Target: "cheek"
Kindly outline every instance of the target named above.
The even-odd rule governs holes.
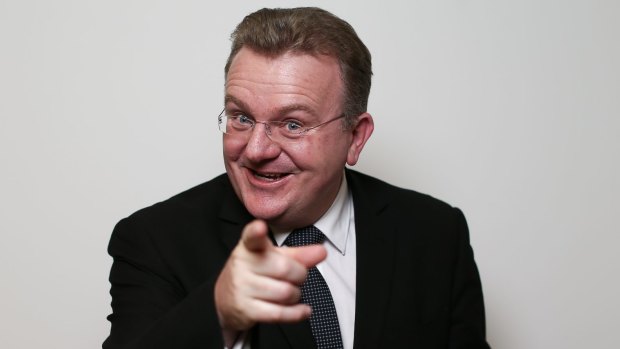
[[[348,144],[350,143],[346,134],[336,134],[331,137],[323,137],[316,142],[313,146],[312,152],[317,161],[328,164],[339,163],[343,162],[346,158],[349,149]]]
[[[225,159],[229,161],[232,160],[237,160],[242,152],[245,146],[244,142],[237,140],[224,136],[223,141],[223,152]]]
[[[346,159],[347,150],[343,143],[343,139],[337,139],[326,137],[316,138],[312,142],[289,149],[288,153],[290,157],[297,166],[299,168],[310,171],[320,175],[327,175],[327,174],[341,171],[344,166]]]

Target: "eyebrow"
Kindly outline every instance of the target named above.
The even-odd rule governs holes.
[[[237,105],[243,109],[247,110],[248,108],[247,104],[244,103],[244,102],[237,98],[231,95],[226,94],[224,101],[225,105],[229,103],[232,103]]]
[[[274,114],[281,115],[296,111],[301,111],[305,112],[314,117],[319,117],[314,110],[306,105],[302,104],[295,103],[278,108],[275,109]],[[231,103],[235,104],[242,109],[249,111],[249,106],[241,100],[231,95],[226,94],[224,101],[226,103],[224,104]]]

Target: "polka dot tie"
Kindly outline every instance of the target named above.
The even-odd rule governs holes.
[[[342,340],[336,311],[332,297],[328,286],[324,279],[316,267],[312,267],[308,271],[307,277],[301,287],[301,302],[310,305],[312,309],[312,313],[309,319],[312,331],[318,349],[337,348],[343,348]],[[324,234],[320,230],[313,226],[294,230],[286,239],[284,244],[288,246],[303,246],[313,244],[319,244],[323,242],[325,238]]]

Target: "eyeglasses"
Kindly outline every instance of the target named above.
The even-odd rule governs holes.
[[[258,121],[246,115],[242,114],[231,116],[225,114],[225,108],[218,117],[218,124],[219,130],[225,134],[237,136],[244,136],[249,137],[250,131],[254,129],[257,124],[263,124],[267,135],[272,141],[279,142],[294,142],[304,137],[310,131],[339,119],[344,118],[344,114],[314,126],[306,127],[300,122],[295,120],[285,121]]]

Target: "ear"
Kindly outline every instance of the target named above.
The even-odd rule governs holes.
[[[364,113],[358,116],[357,121],[352,131],[352,141],[349,148],[347,156],[347,165],[352,166],[356,164],[359,158],[359,156],[366,142],[370,137],[374,129],[374,124],[372,116],[368,113]]]

